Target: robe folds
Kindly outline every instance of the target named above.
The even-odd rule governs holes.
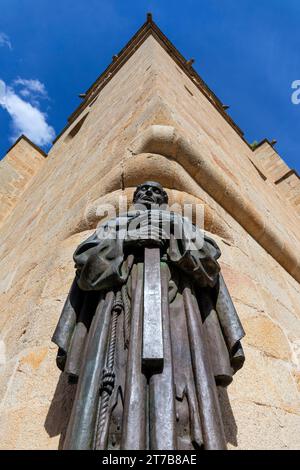
[[[223,278],[217,261],[221,253],[216,243],[204,233],[203,243],[196,249],[190,250],[184,237],[180,241],[171,235],[167,249],[162,253],[160,262],[164,361],[162,372],[149,373],[142,368],[144,265],[140,250],[125,247],[124,240],[117,235],[122,215],[114,223],[115,237],[101,238],[97,232],[79,245],[74,254],[76,274],[52,340],[58,345],[57,366],[78,383],[64,443],[64,449],[120,449],[169,450],[226,449],[226,443],[217,388],[229,385],[235,372],[243,366],[244,356],[240,341],[244,332]],[[110,222],[105,222],[106,233],[111,229]],[[127,213],[126,216],[135,217],[135,213]]]

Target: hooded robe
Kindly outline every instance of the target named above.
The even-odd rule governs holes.
[[[142,369],[143,304],[144,280],[142,250],[125,246],[120,227],[139,216],[140,211],[133,211],[103,224],[100,238],[99,230],[78,246],[74,254],[76,274],[53,337],[58,347],[57,366],[78,383],[64,443],[64,449],[181,450],[206,449],[227,449],[217,389],[229,385],[235,372],[243,366],[244,356],[240,342],[244,332],[221,273],[217,260],[221,254],[217,244],[204,233],[201,246],[192,250],[184,235],[180,240],[171,235],[167,249],[160,256],[164,364],[162,371],[150,373]],[[195,232],[200,233],[199,229],[190,223]]]

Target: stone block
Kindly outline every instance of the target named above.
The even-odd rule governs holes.
[[[285,360],[291,360],[291,350],[290,343],[280,327],[270,319],[262,314],[243,319],[243,325],[246,335],[244,341],[248,344],[260,350],[269,356]]]
[[[231,295],[234,300],[236,299],[243,303],[253,307],[258,311],[262,311],[262,300],[258,291],[256,283],[248,276],[239,271],[228,266],[222,263],[222,260],[220,263],[222,267],[222,273],[226,284]]]
[[[33,405],[33,391],[36,386],[36,377],[39,376],[39,370],[43,361],[45,360],[47,353],[47,348],[38,348],[30,351],[28,350],[21,354],[20,354],[15,371],[9,383],[9,387],[4,400],[2,402],[2,409],[9,410]]]
[[[285,308],[283,304],[276,301],[271,293],[265,289],[259,287],[260,294],[263,301],[263,309],[266,314],[275,320],[276,320],[287,336],[291,341],[297,341],[300,337],[300,323],[298,317],[289,310]]]
[[[22,440],[22,433],[21,431],[24,427],[24,423],[26,423],[25,418],[29,410],[25,407],[12,410],[5,410],[0,412],[0,450],[13,450],[17,449],[17,443],[18,439]],[[32,442],[37,442],[41,432],[41,428],[36,436],[33,438],[36,439]]]
[[[223,414],[224,417],[225,429],[228,440],[228,448],[231,450],[276,450],[299,449],[300,417],[276,408],[257,404],[240,400],[231,400],[232,409]],[[234,415],[234,421],[232,421],[232,415]]]
[[[15,372],[17,364],[17,359],[13,359],[0,366],[0,409],[1,409],[10,384],[10,382]]]
[[[242,369],[235,375],[234,380],[228,389],[230,398],[253,402],[262,406],[270,406],[281,409],[296,414],[300,414],[300,398],[295,381],[291,372],[289,364],[277,359],[265,356],[262,352],[251,347],[247,346],[245,349],[246,360]]]

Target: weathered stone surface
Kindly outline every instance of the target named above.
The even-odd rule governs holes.
[[[223,264],[221,259],[222,272],[224,279],[233,298],[238,300],[241,302],[253,307],[258,310],[262,310],[262,300],[258,291],[256,283],[248,276],[244,274],[240,271],[238,271],[238,266],[230,267]]]
[[[17,449],[17,441],[21,435],[21,430],[24,426],[24,422],[26,415],[28,412],[28,408],[19,408],[14,410],[5,410],[0,412],[0,431],[1,449]],[[33,442],[37,442],[40,432],[41,428],[39,428],[39,432],[36,436],[32,437]]]
[[[33,178],[39,171],[45,162],[45,157],[39,149],[23,136],[22,136],[7,153],[5,159],[1,160],[0,165],[0,208],[0,224],[2,224],[12,211],[21,198],[24,191],[31,183]]]
[[[293,371],[293,373],[297,386],[299,393],[300,391],[300,371]]]
[[[300,292],[300,287],[298,283],[292,278],[289,276],[285,276],[288,277],[286,284],[287,286],[287,290],[292,303],[292,311],[300,320],[300,306],[299,302]]]
[[[262,351],[266,354],[273,357],[285,360],[291,360],[291,352],[290,345],[281,328],[266,316],[261,315],[257,315],[243,320],[243,324],[246,334],[245,340],[249,345],[253,346]]]
[[[12,379],[16,369],[17,365],[17,360],[15,359],[16,360],[9,361],[0,367],[0,410],[1,408],[1,404],[3,401],[8,391],[10,383]]]
[[[17,366],[13,375],[10,381],[8,390],[2,404],[2,409],[6,410],[29,406],[34,404],[32,397],[36,385],[35,380],[38,375],[41,382],[44,380],[41,376],[40,370],[42,362],[45,360],[48,350],[45,348],[37,348],[32,350],[28,350],[21,355],[17,362]]]
[[[270,292],[264,289],[259,288],[260,294],[263,301],[263,309],[266,313],[269,316],[277,321],[286,334],[288,338],[292,341],[297,341],[300,337],[300,324],[298,316],[295,313],[295,311],[292,312],[286,308],[283,304],[276,301]]]
[[[292,449],[296,450],[300,447],[298,438],[300,429],[300,416],[285,412],[279,409],[270,406],[260,405],[250,402],[235,399],[231,401],[231,409],[229,409],[223,414],[225,423],[225,429],[228,441],[228,445],[229,449],[258,450],[283,450]]]
[[[262,406],[270,406],[284,410],[284,411],[300,415],[300,402],[296,384],[289,365],[281,360],[265,356],[262,352],[248,346],[245,350],[247,355],[247,359],[243,368],[235,377],[235,379],[228,390],[229,396],[235,399],[240,399],[255,403]]]

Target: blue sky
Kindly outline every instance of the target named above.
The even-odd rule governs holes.
[[[230,105],[229,114],[242,129],[249,142],[266,138],[278,140],[277,150],[289,165],[300,172],[300,106],[292,103],[292,83],[300,78],[300,0],[187,0],[183,1],[109,0],[0,0],[0,158],[22,131],[47,151],[55,135],[59,133],[65,125],[68,117],[81,101],[77,95],[85,91],[111,61],[111,57],[120,50],[146,19],[146,11],[151,11],[157,24],[186,58],[195,58],[194,67],[223,103]]]

